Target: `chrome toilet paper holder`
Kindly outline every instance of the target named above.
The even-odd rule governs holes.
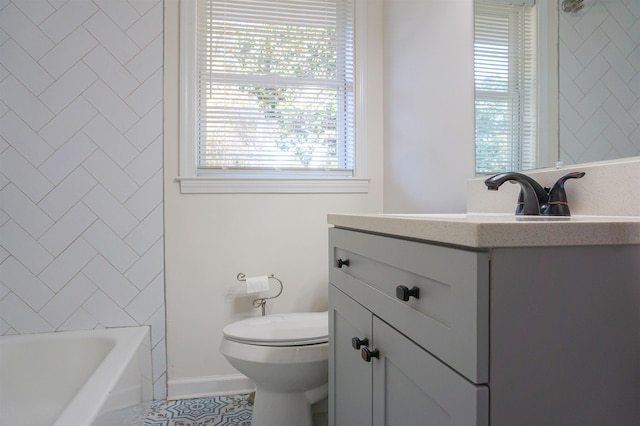
[[[274,299],[281,295],[283,291],[283,285],[282,281],[273,274],[272,274],[267,277],[276,281],[280,285],[279,291],[275,295],[267,297],[258,298],[253,300],[252,304],[254,308],[261,308],[262,316],[265,316],[265,309],[267,300]],[[243,273],[238,273],[237,280],[241,282],[246,282],[246,275]]]

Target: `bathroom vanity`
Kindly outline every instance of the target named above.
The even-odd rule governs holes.
[[[338,426],[369,425],[636,425],[640,423],[640,218],[583,217],[559,218],[523,218],[512,215],[329,215],[329,256],[330,262],[329,315],[330,337],[329,376],[329,424]]]

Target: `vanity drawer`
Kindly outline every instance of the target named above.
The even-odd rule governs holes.
[[[489,257],[487,252],[474,252],[336,228],[330,228],[329,233],[330,282],[349,295],[389,324],[444,362],[475,383],[488,383],[488,338]],[[408,301],[401,300],[397,294],[399,286],[419,289],[419,298],[409,297]]]

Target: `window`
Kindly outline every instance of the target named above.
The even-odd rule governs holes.
[[[193,192],[366,192],[367,181],[356,177],[357,162],[355,128],[356,97],[354,79],[354,0],[183,0],[181,27],[181,186],[206,186],[209,190]]]
[[[505,0],[475,0],[475,31],[474,64],[475,70],[476,170],[478,174],[530,169],[536,167],[537,150],[536,140],[536,19],[534,6],[530,4],[513,4]]]

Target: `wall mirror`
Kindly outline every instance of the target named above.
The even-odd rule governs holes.
[[[558,161],[565,165],[637,156],[640,156],[640,2],[636,0],[475,0],[476,28],[476,157],[478,174],[501,170],[489,159],[499,157],[512,163],[502,167],[512,170],[554,166]],[[524,132],[479,153],[482,142],[477,139],[485,119],[479,110],[478,69],[479,31],[485,23],[478,14],[492,14],[491,10],[483,12],[478,6],[488,3],[530,8],[534,12],[533,23],[536,40],[532,59],[536,65],[536,84],[533,113],[537,124],[530,130],[526,130],[526,117],[527,107],[521,99],[508,107],[509,115],[525,114],[519,124],[508,124],[513,128],[525,126]],[[509,31],[517,28],[516,44],[521,42],[519,37],[526,28],[517,18],[510,18]],[[528,147],[522,143],[530,135],[533,139],[533,147]],[[519,56],[518,62],[526,62]],[[521,83],[508,82],[516,86]],[[482,160],[486,169],[482,170]]]

